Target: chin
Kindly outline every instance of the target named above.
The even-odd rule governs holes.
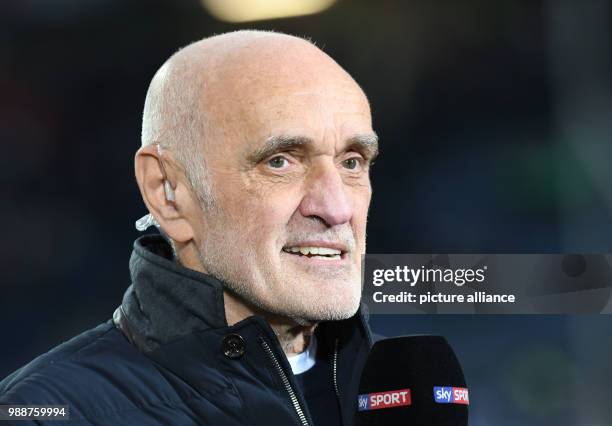
[[[346,293],[340,302],[337,297],[328,298],[327,303],[320,305],[311,305],[303,307],[302,311],[296,315],[291,316],[299,325],[308,325],[324,321],[337,321],[350,318],[355,315],[359,307],[360,299],[360,295],[356,296]]]

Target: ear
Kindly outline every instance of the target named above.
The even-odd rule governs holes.
[[[155,218],[164,232],[173,240],[178,243],[186,243],[194,238],[194,227],[192,223],[193,218],[190,214],[193,210],[194,200],[186,184],[183,174],[177,171],[167,150],[163,151],[164,155],[161,159],[155,143],[141,148],[136,152],[134,160],[136,179],[144,202],[148,210]],[[174,200],[166,195],[165,184],[172,188],[174,195]],[[167,185],[164,179],[164,170],[167,175]]]

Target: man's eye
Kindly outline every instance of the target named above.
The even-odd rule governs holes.
[[[354,170],[357,169],[360,164],[359,159],[354,157],[352,158],[350,158],[343,161],[343,164],[346,169]]]
[[[267,163],[270,167],[279,169],[285,167],[289,164],[288,160],[284,157],[280,156],[276,156],[276,157],[271,158]]]

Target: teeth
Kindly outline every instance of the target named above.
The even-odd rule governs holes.
[[[295,253],[300,253],[303,255],[315,255],[324,256],[332,258],[339,258],[341,254],[340,250],[324,247],[289,247],[284,249],[284,251]]]
[[[322,255],[340,255],[341,253],[341,251],[340,250],[322,247],[321,247],[319,248],[318,249],[318,253]]]

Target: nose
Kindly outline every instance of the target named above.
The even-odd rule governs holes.
[[[320,219],[329,227],[344,224],[351,220],[353,213],[353,207],[345,184],[340,173],[335,166],[330,165],[326,165],[312,174],[306,182],[306,192],[299,206],[300,213],[305,217],[314,217]]]

